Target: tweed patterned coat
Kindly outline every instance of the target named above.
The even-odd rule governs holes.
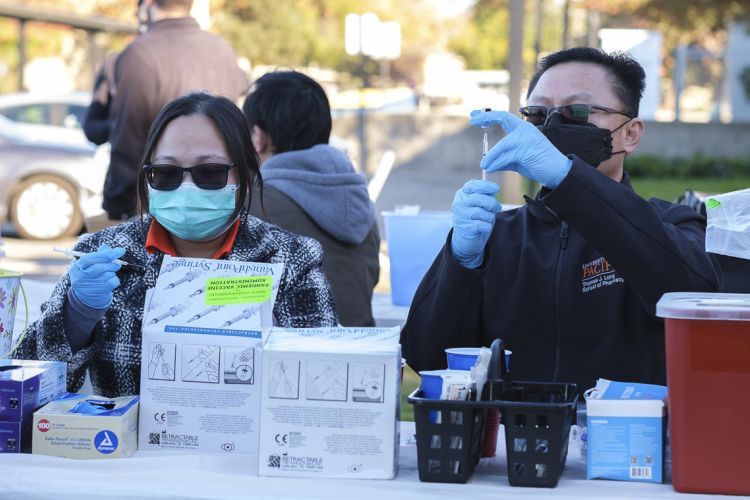
[[[139,393],[141,359],[141,327],[146,290],[154,287],[164,255],[161,251],[150,255],[145,249],[146,230],[150,222],[150,216],[144,216],[143,222],[137,219],[82,236],[74,249],[84,252],[95,251],[102,244],[127,249],[122,260],[143,266],[145,270],[125,266],[117,273],[121,283],[113,294],[113,301],[102,320],[95,325],[91,344],[74,354],[71,350],[63,324],[63,312],[70,283],[68,272],[61,278],[48,301],[43,304],[40,318],[29,326],[24,339],[13,356],[18,359],[59,360],[68,362],[68,391],[80,390],[85,378],[85,370],[89,370],[93,387],[98,394],[114,397]],[[327,280],[321,270],[323,254],[320,244],[312,239],[293,234],[243,213],[234,245],[227,259],[232,260],[284,264],[274,311],[275,323],[288,327],[336,326],[337,320],[334,299]]]

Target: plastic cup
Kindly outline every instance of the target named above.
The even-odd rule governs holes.
[[[434,370],[430,371],[420,371],[422,393],[423,397],[430,399],[440,399],[442,392],[442,386],[443,380],[442,375],[449,371],[447,370]],[[432,423],[440,423],[440,412],[434,410],[429,412],[429,421]]]
[[[423,397],[430,399],[440,399],[442,391],[442,386],[443,380],[442,375],[448,372],[448,370],[430,370],[426,371],[420,371],[419,374],[421,378],[421,385]]]
[[[480,348],[476,347],[466,347],[462,348],[449,348],[445,349],[447,359],[448,369],[461,370],[470,370],[476,363]]]
[[[449,348],[445,349],[448,367],[449,369],[466,370],[470,370],[476,362],[480,348],[476,347],[463,347],[459,348]],[[506,372],[510,372],[510,363],[512,354],[511,350],[505,349],[504,352],[505,356]]]
[[[496,456],[496,450],[498,434],[501,421],[501,414],[495,407],[487,410],[485,425],[485,432],[481,452],[481,458],[490,458]]]

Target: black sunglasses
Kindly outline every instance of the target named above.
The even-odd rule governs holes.
[[[144,165],[147,182],[153,189],[165,191],[174,190],[180,186],[183,180],[185,172],[189,172],[195,185],[202,189],[211,190],[216,190],[224,188],[227,184],[229,170],[235,166],[232,164],[204,163],[189,167],[182,167],[166,164],[148,164]]]
[[[588,104],[571,104],[556,107],[538,106],[528,106],[520,108],[519,113],[525,117],[525,120],[537,126],[544,125],[552,114],[556,112],[560,114],[566,122],[582,124],[587,123],[593,110],[609,113],[614,113],[623,115],[632,118],[631,116],[624,112],[611,108]]]

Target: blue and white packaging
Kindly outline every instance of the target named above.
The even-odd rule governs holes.
[[[33,440],[32,453],[78,459],[92,459],[130,457],[137,449],[139,396],[127,396],[116,398],[110,398],[81,394],[69,393],[64,396],[49,403],[34,413],[33,424]]]
[[[66,392],[66,366],[65,362],[50,361],[16,360],[0,359],[0,453],[7,452],[14,453],[31,451],[31,435],[33,412],[45,404]]]
[[[599,379],[596,387],[586,391],[588,452],[587,457],[587,478],[660,483],[665,481],[665,457],[667,418],[667,387],[656,385],[619,382]]]

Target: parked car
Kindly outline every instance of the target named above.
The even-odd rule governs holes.
[[[21,237],[35,239],[51,239],[79,234],[85,218],[101,214],[102,189],[109,159],[108,145],[98,148],[86,139],[80,125],[91,96],[86,93],[71,93],[53,97],[28,94],[15,94],[0,96],[0,222],[10,221]]]

